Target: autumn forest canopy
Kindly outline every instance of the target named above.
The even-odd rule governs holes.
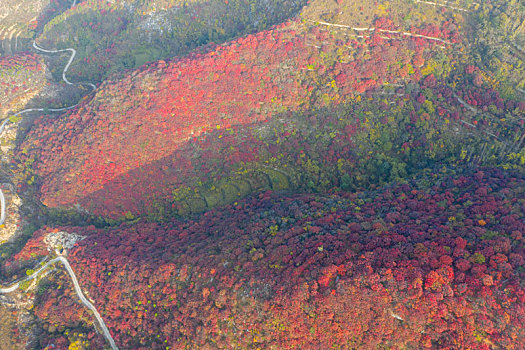
[[[0,312],[13,316],[0,325],[0,337],[9,337],[13,348],[99,349],[111,346],[103,327],[119,349],[516,349],[525,347],[525,171],[525,8],[519,1],[319,0],[228,0],[84,1],[40,0],[23,16],[14,2],[8,6],[9,21],[0,18],[0,113],[4,122],[0,170],[7,211],[0,238]],[[81,289],[106,323],[104,327],[84,303],[68,271],[60,265],[44,269],[45,263],[62,255],[71,264]],[[14,292],[1,292],[13,281],[21,281]]]

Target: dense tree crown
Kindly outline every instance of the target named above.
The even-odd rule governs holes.
[[[524,343],[525,277],[525,140],[524,7],[517,1],[389,1],[345,0],[109,1],[87,0],[70,5],[54,0],[28,29],[40,46],[76,49],[67,77],[74,83],[46,101],[72,107],[64,113],[40,113],[23,119],[13,157],[5,155],[20,194],[31,204],[26,211],[28,224],[10,244],[1,246],[0,270],[5,280],[33,274],[41,260],[62,251],[77,274],[80,286],[96,307],[118,346],[124,349],[332,349],[421,348],[522,349]],[[93,329],[94,317],[78,300],[67,273],[57,268],[36,283],[26,281],[19,286],[34,304],[28,313],[42,326],[35,347],[103,348],[106,340]],[[0,57],[0,114],[21,109],[33,96],[44,96],[54,88],[45,85],[46,76],[62,82],[68,56],[25,53]],[[48,235],[68,232],[84,238],[72,247],[48,247]]]
[[[171,348],[228,347],[278,349],[316,349],[320,347],[373,348],[379,344],[395,347],[424,348],[430,347],[489,348],[494,346],[516,350],[525,336],[523,332],[525,292],[521,283],[525,275],[525,252],[523,248],[525,176],[516,172],[497,169],[483,169],[476,172],[450,176],[434,173],[419,181],[375,191],[326,195],[278,195],[268,192],[188,220],[173,220],[164,224],[142,223],[110,229],[96,229],[92,227],[61,227],[54,229],[88,236],[71,250],[69,258],[82,283],[104,317],[117,343],[126,348]],[[91,319],[77,303],[67,278],[59,277],[39,295],[34,313],[51,325],[56,324],[86,332],[96,348],[102,346],[102,340],[78,321]],[[44,228],[37,232],[12,265],[47,254],[41,239],[54,228]]]

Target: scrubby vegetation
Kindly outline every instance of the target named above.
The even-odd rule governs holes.
[[[5,251],[1,272],[13,278],[49,254],[43,238],[48,232],[62,230],[88,236],[66,254],[87,294],[94,301],[119,347],[138,349],[193,348],[316,349],[428,348],[517,349],[524,347],[525,257],[523,238],[525,231],[525,119],[523,55],[523,5],[516,1],[469,2],[397,1],[282,1],[230,0],[222,2],[136,1],[124,3],[87,0],[49,21],[38,41],[47,47],[76,47],[80,58],[70,69],[74,80],[102,81],[94,94],[83,99],[76,108],[56,117],[38,116],[18,146],[13,166],[19,191],[35,195],[44,205],[32,213],[33,222],[41,226],[20,251]],[[103,348],[105,340],[94,332],[92,315],[78,303],[65,274],[55,272],[37,288],[33,314],[44,323],[39,345]]]
[[[44,87],[46,83],[44,66],[42,60],[38,56],[29,53],[25,53],[14,56],[10,56],[0,57],[0,117],[6,117],[8,111],[20,109]]]
[[[19,332],[16,322],[16,312],[4,306],[0,306],[0,338],[2,341],[2,345],[3,347],[12,349],[21,347],[22,345],[20,341]]]
[[[519,164],[522,154],[524,104],[516,96],[503,99],[494,80],[482,68],[469,64],[455,17],[439,26],[425,24],[400,37],[399,26],[385,17],[374,20],[375,31],[358,39],[351,28],[335,34],[327,25],[290,21],[277,28],[239,39],[202,54],[196,53],[184,58],[154,63],[118,79],[105,81],[96,97],[69,114],[53,120],[46,118],[38,121],[21,150],[22,169],[31,176],[37,175],[41,185],[42,202],[51,207],[78,207],[110,219],[143,216],[160,219],[168,212],[196,212],[238,199],[257,190],[272,187],[271,179],[246,181],[253,174],[283,177],[279,186],[324,191],[342,184],[344,175],[346,189],[397,180],[431,163],[464,160],[492,164]],[[24,166],[28,161],[33,165],[31,170]]]
[[[280,196],[269,192],[210,212],[193,220],[173,220],[165,224],[141,223],[108,230],[89,227],[63,227],[59,229],[89,235],[72,250],[69,258],[89,294],[99,307],[117,343],[126,348],[198,348],[236,346],[241,348],[290,349],[317,349],[321,347],[373,348],[377,345],[414,348],[498,348],[519,349],[525,338],[523,331],[525,292],[523,288],[525,253],[523,249],[525,176],[519,172],[485,168],[471,173],[458,169],[459,175],[444,175],[439,172],[430,173],[418,181],[374,191],[325,195],[302,195]],[[73,332],[79,319],[89,323],[81,309],[57,301],[76,297],[66,285],[43,295],[35,307],[35,313],[50,324],[58,324]],[[38,254],[38,248],[29,248],[23,255]],[[39,239],[35,238],[27,247],[37,247]],[[44,228],[34,236],[39,237],[52,228]],[[56,338],[44,338],[41,343],[56,342]],[[62,285],[66,279],[58,279],[55,283]]]
[[[71,3],[67,0],[3,0],[0,12],[0,55],[10,55],[25,51],[30,48],[32,40],[38,32],[42,30],[45,23],[68,7]]]
[[[72,67],[71,73],[79,79],[90,81],[100,81],[112,73],[141,66],[146,63],[179,55],[186,54],[191,50],[209,43],[220,43],[242,35],[263,30],[296,14],[306,2],[305,0],[282,0],[270,1],[250,0],[204,1],[200,0],[188,1],[173,0],[165,1],[148,1],[136,0],[126,3],[89,0],[81,3],[49,22],[39,40],[47,46],[63,48],[68,47],[78,47],[79,59]]]

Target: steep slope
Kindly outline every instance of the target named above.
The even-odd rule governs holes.
[[[302,11],[300,16],[276,27],[217,46],[210,43],[188,55],[146,64],[138,69],[111,76],[75,109],[61,116],[40,116],[17,151],[17,183],[22,192],[36,190],[47,211],[34,213],[37,222],[70,221],[61,211],[68,208],[102,217],[90,221],[106,228],[66,224],[45,226],[36,231],[24,248],[1,265],[2,276],[29,275],[43,257],[64,254],[73,266],[85,294],[97,307],[120,348],[147,349],[227,348],[308,349],[341,348],[491,348],[520,349],[525,342],[524,238],[525,226],[525,104],[523,100],[522,6],[515,1],[476,4],[471,2],[337,1],[313,0]],[[104,348],[103,339],[94,332],[92,316],[79,302],[66,273],[49,270],[38,286],[20,283],[21,296],[36,299],[31,313],[44,328],[39,346]],[[155,32],[159,17],[151,2],[109,2],[87,0],[50,24],[48,33],[71,30],[88,43],[86,53],[109,28],[97,21],[104,14],[113,19],[123,11]],[[211,10],[260,3],[251,1],[216,3],[194,1],[169,13],[182,23],[191,15],[203,43],[212,40],[213,31],[201,36]],[[61,244],[49,250],[43,237],[62,230],[88,236],[71,248]],[[129,41],[117,52],[107,42],[104,59],[120,63]],[[117,65],[91,61],[85,68],[97,66],[102,77]],[[226,38],[244,32],[226,19]],[[129,39],[134,32],[119,28],[116,37]],[[61,46],[69,40],[65,36],[47,44]],[[137,10],[147,10],[146,18],[134,17]],[[80,15],[96,21],[79,25]]]
[[[197,47],[210,43],[221,43],[239,36],[263,30],[275,24],[280,23],[297,14],[307,0],[276,0],[272,1],[250,0],[211,1],[203,0],[182,1],[178,0],[166,0],[146,1],[142,0],[122,1],[111,1],[87,0],[80,3],[61,15],[56,17],[47,25],[38,40],[47,47],[78,47],[79,61],[73,64],[71,72],[76,79],[86,79],[90,81],[101,81],[111,73],[119,72],[124,69],[137,68],[145,63],[185,54]]]
[[[9,348],[19,348],[23,347],[23,342],[19,338],[18,334],[19,330],[16,324],[16,318],[8,308],[1,306],[0,309],[0,338],[4,347]]]
[[[419,81],[425,75],[433,75],[440,66],[442,76],[448,77],[452,71],[448,66],[454,59],[451,44],[458,41],[457,25],[444,21],[441,27],[425,24],[406,35],[390,20],[384,18],[373,21],[381,33],[371,32],[361,38],[355,37],[360,29],[350,29],[335,33],[328,31],[329,27],[301,21],[291,21],[274,29],[245,37],[218,47],[205,54],[194,54],[184,58],[150,64],[121,78],[105,81],[94,98],[75,111],[52,120],[45,119],[36,124],[21,150],[21,160],[25,163],[35,161],[35,168],[25,170],[40,177],[43,204],[52,207],[79,207],[99,215],[118,217],[129,212],[133,215],[147,213],[154,205],[164,208],[173,202],[170,193],[182,186],[193,187],[200,183],[217,188],[213,181],[234,176],[237,172],[245,170],[258,154],[237,157],[231,149],[239,149],[240,143],[226,141],[219,149],[232,155],[231,164],[218,174],[203,173],[200,164],[205,169],[213,168],[224,155],[217,154],[209,160],[201,153],[215,150],[202,147],[211,131],[239,127],[238,137],[247,145],[254,141],[245,128],[264,129],[259,123],[274,120],[307,127],[310,121],[299,113],[290,119],[289,113],[325,108],[335,113],[335,106],[359,100],[364,92],[384,85],[397,86]],[[339,115],[348,126],[346,133],[362,126],[349,115]],[[445,110],[438,112],[429,100],[426,109],[433,118],[440,119]],[[455,110],[456,101],[449,100],[444,107]],[[269,157],[262,156],[261,162],[268,166]],[[440,57],[440,62],[436,63],[433,57]],[[378,93],[392,94],[392,90]],[[328,135],[337,130],[326,130]]]
[[[412,349],[433,348],[519,349],[525,343],[524,285],[525,251],[523,247],[525,178],[523,173],[496,169],[474,171],[456,170],[462,175],[444,176],[436,172],[417,182],[372,192],[342,193],[325,196],[304,195],[280,196],[267,193],[209,213],[193,220],[171,221],[165,224],[142,223],[98,230],[92,227],[61,227],[54,230],[74,232],[89,236],[70,251],[69,259],[83,287],[99,308],[116,342],[121,348],[150,349],[220,348],[227,347],[277,349],[314,349],[335,347],[369,349],[381,346]],[[87,322],[84,312],[65,300],[76,299],[65,279],[55,279],[57,285],[46,286],[53,293],[40,293],[34,312],[47,323],[62,326],[69,332],[42,338],[42,346],[54,341],[67,346],[67,334],[87,331],[93,347],[101,348]],[[46,251],[41,249],[41,237],[53,228],[39,230],[10,268],[27,258],[36,260]]]
[[[0,77],[1,81],[0,86],[0,118],[7,116],[7,112],[21,109],[29,100],[35,96],[42,90],[46,83],[45,72],[43,61],[38,55],[27,53],[10,56],[0,57]]]
[[[35,31],[42,29],[44,24],[51,18],[62,11],[71,4],[68,0],[4,0],[0,9],[0,55],[9,55],[29,49],[31,40],[34,37]]]

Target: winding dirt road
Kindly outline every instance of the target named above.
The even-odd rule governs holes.
[[[46,53],[50,53],[71,52],[71,56],[66,65],[62,73],[62,78],[66,84],[71,85],[82,85],[82,83],[73,83],[66,78],[66,73],[74,59],[76,55],[76,50],[72,48],[63,49],[59,50],[50,50],[44,49],[38,46],[34,40],[33,43],[33,47],[37,50]],[[38,111],[42,111],[59,112],[64,111],[75,108],[78,104],[70,106],[61,108],[33,108],[25,109],[14,114],[15,117],[26,113]],[[0,135],[3,133],[5,126],[10,120],[10,118],[6,118],[0,126]],[[94,91],[96,90],[96,86],[91,83],[87,83],[92,89]]]
[[[383,33],[392,34],[398,34],[404,36],[424,38],[425,39],[436,41],[446,44],[452,44],[448,41],[440,38],[423,35],[414,33],[397,31],[384,29],[380,29],[372,27],[368,28],[369,27],[354,27],[347,25],[331,23],[326,22],[322,21],[317,21],[309,20],[310,22],[319,24],[321,25],[335,27],[349,29],[359,32],[365,31],[372,32],[378,31]]]
[[[118,349],[103,319],[95,307],[85,296],[82,291],[75,273],[66,258],[62,256],[59,256],[51,260],[27,277],[20,281],[16,282],[9,286],[4,288],[0,288],[0,294],[5,294],[10,293],[18,289],[21,283],[27,281],[37,278],[39,274],[40,274],[52,265],[58,262],[62,263],[66,269],[73,283],[75,291],[81,301],[88,309],[92,311],[102,331],[104,336],[109,343],[112,349],[117,350]]]
[[[104,336],[113,350],[118,350],[118,349],[105,323],[100,314],[95,307],[85,296],[82,291],[77,278],[71,266],[65,257],[59,256],[48,262],[33,273],[20,281],[16,282],[5,288],[0,288],[0,294],[5,294],[13,292],[20,287],[20,283],[37,278],[42,272],[55,263],[60,262],[64,265],[73,283],[75,291],[83,305],[92,311],[102,331]],[[71,56],[68,61],[62,73],[62,78],[67,85],[79,85],[82,83],[73,83],[66,78],[66,73],[76,55],[76,50],[72,48],[57,50],[48,50],[40,47],[33,40],[33,48],[44,53],[50,53],[71,52]],[[77,104],[71,106],[62,108],[31,108],[20,111],[13,115],[16,116],[30,112],[46,110],[56,112],[68,110],[77,106]],[[4,224],[6,216],[5,196],[0,188],[0,225]],[[0,136],[3,132],[6,125],[11,119],[7,117],[0,126]],[[96,86],[92,83],[88,83],[92,90],[96,90]],[[77,3],[75,0],[73,6]]]
[[[71,56],[68,61],[62,73],[62,78],[66,84],[71,85],[80,85],[83,83],[73,83],[66,78],[66,73],[74,59],[76,55],[76,49],[70,48],[59,50],[50,50],[44,49],[38,46],[34,40],[33,42],[33,47],[37,50],[46,53],[50,53],[71,52]],[[67,110],[75,108],[78,104],[62,108],[33,108],[25,109],[14,114],[15,117],[26,113],[45,110],[53,112],[58,112]],[[0,202],[1,206],[0,225],[2,225],[5,221],[5,198],[3,193],[0,188]],[[7,124],[11,119],[8,117],[1,123],[0,128],[0,136],[1,136]],[[92,90],[96,90],[96,86],[92,83],[88,83]]]
[[[34,40],[33,43],[33,47],[37,50],[46,53],[57,53],[64,52],[68,51],[71,52],[71,56],[63,71],[62,76],[63,79],[66,84],[70,85],[74,85],[74,83],[70,82],[65,75],[76,55],[76,50],[72,48],[63,49],[59,50],[50,50],[44,49],[38,46]],[[93,90],[97,89],[95,85],[91,83],[88,83],[92,88]],[[77,83],[80,84],[82,83]]]

